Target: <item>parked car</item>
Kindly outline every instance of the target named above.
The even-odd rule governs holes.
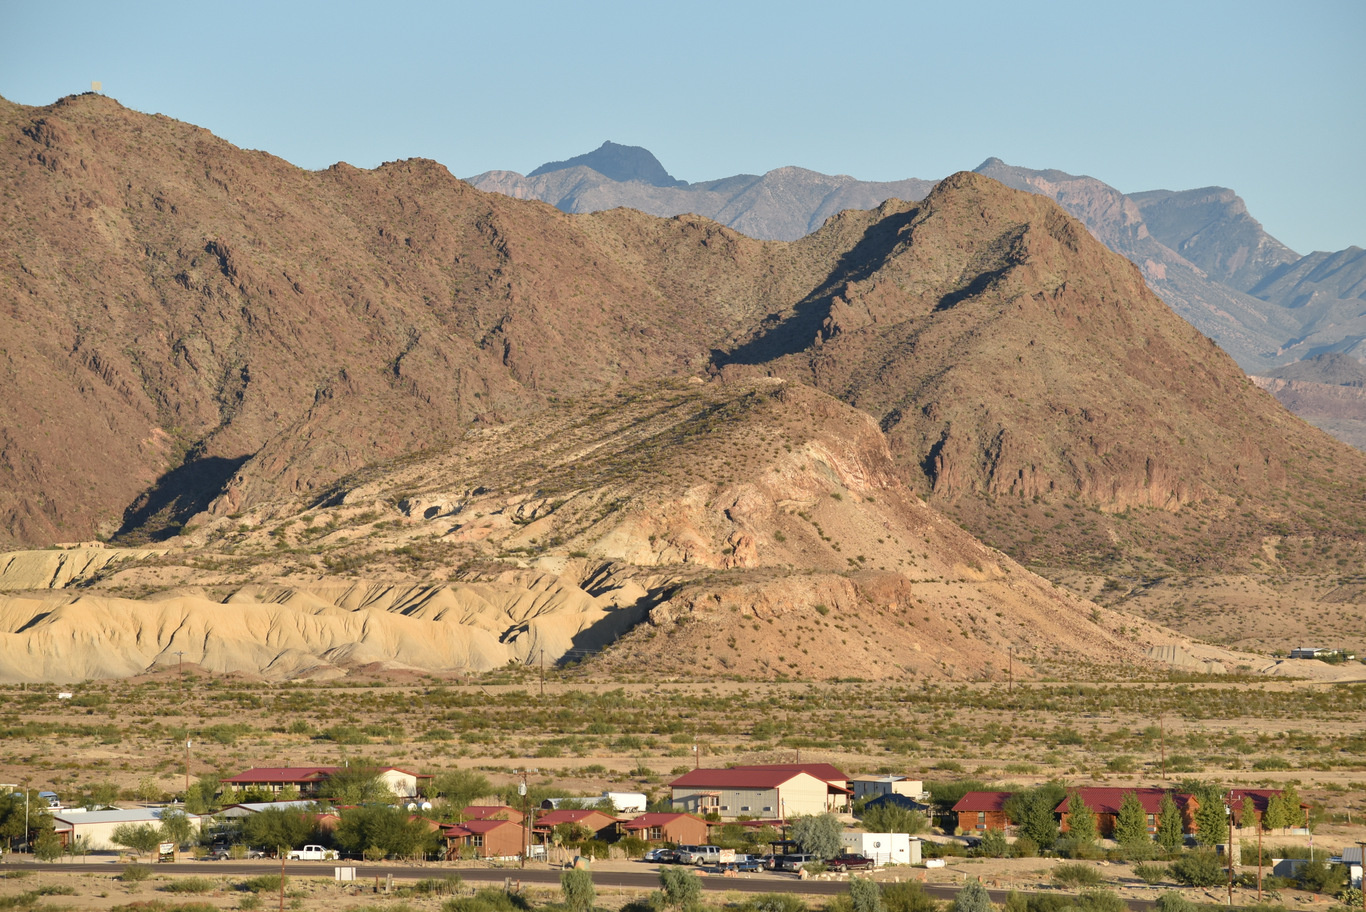
[[[214,847],[209,850],[205,856],[205,861],[217,861],[228,860],[231,856],[229,849],[226,847]]]
[[[676,858],[677,854],[676,850],[668,848],[655,848],[647,851],[644,855],[642,860],[651,863],[676,863]]]
[[[778,857],[776,870],[797,873],[807,864],[819,863],[820,859],[816,855],[792,853]]]
[[[826,865],[832,870],[842,873],[851,870],[863,870],[870,869],[876,866],[876,862],[872,859],[860,854],[852,853],[843,853],[828,860]]]
[[[698,865],[715,864],[719,862],[722,850],[719,846],[707,845],[703,846],[692,846],[687,851],[679,850],[679,863],[683,864]]]
[[[722,863],[720,866],[723,871],[730,870],[741,872],[758,872],[764,869],[765,865],[762,857],[750,854],[736,854],[734,861]]]
[[[322,845],[310,844],[298,850],[288,852],[287,860],[313,860],[317,861],[334,860],[338,857],[336,851],[325,849]]]

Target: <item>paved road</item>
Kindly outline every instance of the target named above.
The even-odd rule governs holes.
[[[347,862],[292,862],[286,864],[286,873],[296,876],[332,876],[334,866],[341,864],[356,867],[357,881],[364,882],[382,881],[391,873],[396,881],[436,878],[454,874],[468,882],[526,884],[559,886],[561,870],[538,867],[529,869],[474,867],[467,868],[451,865],[376,864]],[[766,873],[729,877],[710,875],[701,878],[704,890],[758,893],[789,893],[820,896],[837,895],[848,891],[848,881],[800,880],[793,875]],[[193,875],[246,876],[280,873],[279,861],[230,861],[224,862],[182,861],[163,867],[156,865],[158,873]],[[593,870],[595,886],[645,890],[659,889],[660,883],[656,866],[642,864],[639,871]],[[106,862],[60,862],[53,864],[12,860],[13,856],[0,869],[61,870],[84,873],[116,873],[123,865]],[[952,899],[960,889],[959,885],[923,884],[925,891],[936,899]],[[1127,906],[1135,912],[1149,912],[1155,907],[1152,901],[1128,900]],[[988,890],[993,902],[1003,903],[1008,895],[1004,890]]]

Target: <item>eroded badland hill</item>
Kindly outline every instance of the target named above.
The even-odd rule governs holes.
[[[662,220],[624,209],[582,216],[474,190],[429,161],[307,172],[166,118],[144,116],[96,95],[36,109],[0,102],[4,136],[0,287],[0,517],[14,546],[107,536],[137,552],[55,551],[8,556],[0,569],[7,666],[29,656],[32,679],[132,674],[179,652],[209,668],[280,676],[335,674],[372,664],[458,671],[598,653],[605,669],[643,662],[685,675],[997,677],[1013,652],[1024,665],[1089,661],[1112,668],[1151,661],[1148,653],[1261,667],[1257,659],[1210,651],[1135,614],[1259,650],[1281,645],[1284,623],[1234,637],[1144,600],[1159,584],[1248,577],[1281,593],[1279,612],[1313,610],[1323,589],[1302,584],[1361,572],[1366,457],[1296,420],[1146,288],[1138,271],[1051,202],[967,172],[944,181],[923,201],[842,214],[799,242],[758,242],[695,215]],[[1366,644],[1360,616],[1338,629],[1340,642]],[[1066,582],[1077,594],[1052,586],[1025,566]]]

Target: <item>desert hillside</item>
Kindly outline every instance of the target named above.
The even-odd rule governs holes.
[[[907,491],[873,419],[815,390],[778,380],[679,382],[628,387],[563,402],[534,420],[467,432],[467,439],[417,459],[373,466],[337,482],[322,503],[283,499],[228,517],[198,516],[187,534],[156,550],[76,549],[29,552],[0,559],[0,662],[7,680],[66,680],[126,676],[180,660],[213,672],[272,677],[325,677],[378,668],[473,674],[505,665],[571,661],[606,649],[598,663],[625,672],[644,663],[658,674],[755,678],[992,679],[1005,675],[1112,673],[1116,668],[1162,668],[1148,650],[1167,646],[1162,658],[1205,668],[1188,639],[1071,596],[972,538]],[[1220,653],[1209,660],[1257,662]]]
[[[124,547],[170,549],[79,573],[79,598],[175,599],[187,619],[231,598],[255,605],[262,587],[284,586],[330,617],[335,583],[455,587],[440,599],[467,605],[466,584],[510,586],[476,628],[496,631],[499,649],[476,661],[464,639],[439,646],[469,665],[527,660],[533,640],[569,654],[619,635],[641,617],[674,624],[718,603],[742,616],[772,604],[872,619],[863,666],[996,675],[1016,643],[996,612],[1084,614],[1078,652],[1122,664],[1147,650],[1125,623],[1089,620],[1095,608],[1033,579],[1022,591],[986,569],[1016,561],[1057,580],[1104,579],[1107,592],[1137,590],[1151,581],[1235,573],[1287,577],[1352,573],[1364,557],[1366,457],[1300,422],[1245,377],[1232,360],[1155,297],[1134,268],[1050,200],[965,171],[942,182],[923,200],[842,213],[797,242],[759,242],[697,215],[663,219],[624,209],[581,215],[473,189],[433,162],[410,159],[363,172],[342,163],[315,173],[88,94],[37,109],[0,101],[0,171],[13,191],[0,208],[0,522],[15,547],[107,538]],[[806,434],[877,472],[814,498],[780,493],[764,473],[790,454],[780,433],[749,424],[752,405],[798,400]],[[341,633],[289,642],[288,673],[360,660],[403,662],[393,609],[371,620],[375,651],[340,656]],[[710,390],[749,390],[642,444],[630,431],[666,389],[683,382],[680,402],[699,402],[691,380]],[[59,598],[72,630],[131,608],[23,590],[11,621],[29,637],[62,621],[49,600]],[[717,647],[759,633],[714,622],[684,660],[688,668],[761,668]],[[829,657],[805,644],[761,673],[835,675]],[[513,627],[525,599],[560,601],[578,620]],[[929,601],[933,637],[885,609]],[[451,527],[406,541],[417,503]],[[615,449],[595,436],[614,426],[639,465],[600,462]],[[713,503],[731,485],[737,498],[720,524]],[[624,637],[643,650],[653,625]],[[814,458],[784,472],[825,472]]]

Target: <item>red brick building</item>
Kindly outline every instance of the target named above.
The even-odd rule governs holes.
[[[565,809],[546,812],[537,818],[533,826],[533,831],[543,842],[547,841],[555,827],[568,824],[583,827],[593,838],[612,840],[616,838],[619,819],[602,811],[594,809]]]
[[[1252,827],[1259,826],[1264,817],[1271,800],[1284,794],[1283,790],[1265,789],[1232,789],[1229,794],[1229,802],[1232,812],[1234,827]],[[1307,826],[1309,806],[1301,801],[1299,808],[1298,819],[1294,826]],[[1243,821],[1243,801],[1250,798],[1256,815],[1254,820]]]
[[[652,842],[671,842],[675,844],[707,844],[710,829],[705,820],[690,814],[678,813],[647,813],[618,824],[618,828],[623,836],[632,836]]]
[[[526,847],[526,832],[523,826],[514,822],[497,818],[482,820],[472,820],[444,827],[442,831],[447,843],[446,860],[453,860],[462,857],[462,852],[470,852],[480,858],[500,858],[520,856]]]
[[[966,832],[982,832],[988,829],[1003,831],[1014,822],[1008,819],[1003,804],[1014,793],[1002,791],[968,791],[952,808],[957,815],[958,825]]]
[[[1189,834],[1194,833],[1194,816],[1198,803],[1196,798],[1190,794],[1170,792],[1159,788],[1079,788],[1071,791],[1055,810],[1059,818],[1061,832],[1066,833],[1070,828],[1068,808],[1073,794],[1079,795],[1083,803],[1096,815],[1097,831],[1101,837],[1112,837],[1125,794],[1134,793],[1145,813],[1148,833],[1156,834],[1163,795],[1170,794],[1182,816],[1182,833]]]

